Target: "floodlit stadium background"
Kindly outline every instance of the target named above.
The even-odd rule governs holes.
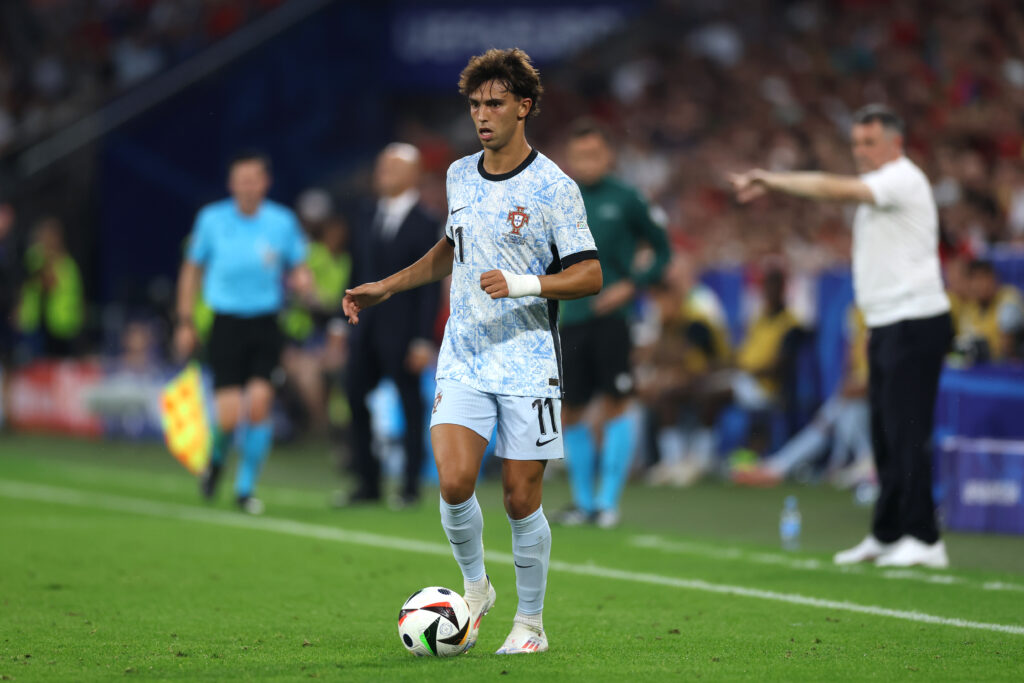
[[[153,397],[177,368],[167,353],[175,276],[196,209],[224,195],[225,162],[238,148],[263,148],[274,161],[273,198],[296,208],[314,240],[369,193],[369,171],[378,150],[395,139],[416,144],[425,158],[424,200],[439,215],[444,214],[444,172],[450,161],[479,149],[454,82],[467,57],[493,46],[522,46],[540,67],[546,90],[541,115],[527,126],[530,143],[561,162],[567,129],[583,114],[603,122],[616,138],[618,175],[644,192],[663,220],[676,255],[666,289],[697,299],[699,311],[731,349],[714,362],[732,365],[760,305],[763,275],[778,268],[787,274],[786,301],[806,333],[786,354],[777,407],[765,417],[727,411],[715,426],[715,462],[698,473],[658,471],[658,435],[649,433],[634,457],[635,480],[681,486],[701,477],[729,478],[736,467],[780,448],[839,387],[849,340],[851,208],[771,198],[747,209],[731,200],[724,174],[754,166],[853,172],[846,139],[852,111],[868,101],[888,102],[908,120],[908,154],[929,174],[940,210],[944,267],[950,293],[963,303],[975,296],[966,267],[972,258],[991,261],[1003,285],[1024,285],[1024,11],[1012,1],[891,3],[870,0],[769,2],[537,2],[465,4],[449,2],[347,2],[324,0],[16,0],[0,6],[0,287],[4,430],[158,443],[161,431]],[[951,529],[1022,533],[1021,466],[1022,326],[1019,319],[1004,321],[987,347],[962,328],[938,405],[936,491]],[[52,217],[63,226],[67,250],[81,275],[79,309],[57,356],[41,341],[40,324],[19,316],[36,228]],[[333,380],[344,361],[343,346],[328,360],[327,429],[310,417],[292,378],[283,374],[276,423],[280,441],[311,442],[344,458],[346,409]],[[665,369],[643,351],[663,343],[655,295],[638,298],[633,324],[639,378]],[[799,481],[839,484],[850,506],[871,502],[873,474],[867,469],[835,482],[823,458],[786,473]],[[381,453],[397,472],[401,428],[392,394],[385,386],[373,402]]]

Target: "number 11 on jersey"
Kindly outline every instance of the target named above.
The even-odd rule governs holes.
[[[464,255],[465,256],[463,237],[464,230],[462,226],[458,226],[453,229],[456,236],[457,244],[457,252],[456,257],[459,263],[465,263]]]

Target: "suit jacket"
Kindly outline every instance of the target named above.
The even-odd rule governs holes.
[[[352,267],[351,281],[353,286],[382,279],[412,264],[436,244],[442,234],[442,223],[419,203],[415,204],[391,239],[385,237],[373,227],[377,204],[374,200],[359,208],[352,222],[351,239]],[[388,301],[360,313],[360,322],[352,332],[353,348],[366,343],[375,345],[384,358],[390,361],[402,362],[411,341],[418,338],[433,340],[440,295],[440,283],[433,283],[392,296]]]

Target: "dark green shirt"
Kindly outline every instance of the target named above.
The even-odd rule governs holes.
[[[638,288],[647,286],[659,280],[670,258],[670,250],[665,230],[652,219],[649,206],[637,191],[614,177],[607,176],[594,185],[580,187],[586,210],[589,227],[595,241],[603,274],[603,286],[607,287],[626,278],[633,281]],[[592,307],[596,297],[587,297],[582,299],[561,301],[560,322],[565,325],[583,322],[595,317]],[[654,260],[646,269],[634,270],[633,263],[639,242],[647,243],[654,251]],[[614,314],[625,315],[629,306],[622,306]]]

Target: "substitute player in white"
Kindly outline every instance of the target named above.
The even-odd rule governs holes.
[[[494,605],[496,594],[485,571],[482,537],[483,518],[474,490],[487,442],[497,424],[497,455],[502,458],[503,500],[512,530],[518,604],[513,626],[498,654],[532,653],[549,649],[542,614],[551,547],[551,532],[541,504],[543,473],[548,460],[564,457],[561,433],[561,353],[557,327],[557,300],[580,298],[601,291],[601,270],[579,189],[553,162],[530,147],[525,136],[525,119],[537,113],[542,90],[539,75],[524,51],[494,49],[472,58],[460,76],[459,89],[466,96],[483,151],[452,163],[447,176],[448,218],[443,239],[415,264],[379,282],[368,283],[347,291],[342,306],[350,322],[357,325],[359,312],[398,293],[452,275],[451,309],[438,362],[438,389],[432,412],[431,439],[440,478],[442,524],[464,576],[465,598],[472,612],[468,646],[475,645],[482,616]]]
[[[850,142],[860,177],[815,173],[775,173],[757,169],[730,178],[740,201],[749,201],[771,191],[812,199],[859,202],[854,221],[852,266],[856,302],[869,328],[869,395],[872,446],[880,483],[871,532],[859,545],[835,555],[836,564],[876,561],[876,565],[902,567],[921,565],[940,569],[949,565],[946,549],[939,533],[933,498],[930,444],[940,372],[952,339],[952,326],[939,264],[937,210],[927,176],[903,154],[904,123],[895,113],[881,105],[868,105],[854,114]]]

